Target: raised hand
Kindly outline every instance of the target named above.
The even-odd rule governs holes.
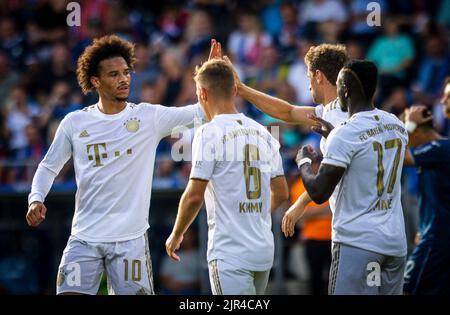
[[[421,125],[433,120],[432,114],[428,111],[428,107],[424,105],[413,105],[413,106],[405,110],[405,121],[410,121],[416,123],[417,125]]]
[[[214,39],[212,39],[211,42],[211,47],[209,56],[208,60],[217,59],[222,59],[222,55],[221,44]]]

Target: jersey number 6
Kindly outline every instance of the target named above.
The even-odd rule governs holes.
[[[261,173],[259,168],[250,166],[251,161],[256,161],[260,160],[260,156],[258,147],[251,144],[247,144],[244,148],[244,173],[246,189],[246,194],[248,199],[256,199],[260,198],[261,194]],[[253,177],[253,190],[250,190],[250,177]]]

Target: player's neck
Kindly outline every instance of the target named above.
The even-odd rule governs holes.
[[[219,115],[228,114],[237,114],[239,113],[236,108],[233,101],[229,102],[215,102],[213,107],[212,105],[209,111],[209,115],[211,119]]]
[[[324,87],[323,94],[323,101],[324,101],[323,105],[326,105],[334,101],[337,97],[337,91],[336,87],[330,84],[328,84]]]
[[[106,100],[100,96],[98,104],[98,107],[101,112],[105,114],[110,115],[116,114],[122,111],[126,106],[126,101],[114,101]]]
[[[350,117],[359,112],[367,111],[371,111],[375,109],[375,108],[372,102],[371,101],[361,100],[357,100],[353,101],[350,101],[350,104],[348,105],[349,117]]]

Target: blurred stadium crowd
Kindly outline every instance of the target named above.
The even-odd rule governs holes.
[[[303,57],[311,46],[323,43],[344,43],[352,58],[368,58],[376,63],[381,74],[376,99],[376,106],[399,115],[412,104],[424,104],[432,108],[436,126],[443,135],[450,135],[450,124],[444,115],[440,103],[445,77],[450,75],[450,0],[432,1],[395,1],[378,0],[382,12],[381,26],[370,27],[366,22],[369,0],[268,0],[254,1],[224,0],[156,1],[78,0],[81,7],[81,26],[69,27],[66,21],[68,0],[0,0],[0,192],[28,192],[37,166],[50,144],[60,121],[67,113],[95,103],[97,95],[82,95],[76,81],[75,71],[77,59],[93,38],[113,33],[135,43],[138,61],[132,79],[129,102],[146,102],[171,106],[182,106],[196,102],[195,85],[192,77],[195,66],[207,59],[212,36],[220,41],[233,61],[242,80],[250,86],[300,106],[313,105]],[[279,133],[286,176],[290,184],[299,177],[294,159],[299,147],[307,142],[318,149],[320,137],[303,127],[284,124],[269,117],[241,98],[237,98],[238,107],[243,113],[267,126],[280,126]],[[187,183],[190,167],[189,161],[175,162],[171,156],[172,145],[181,138],[168,137],[163,140],[158,148],[153,187],[157,189],[183,189]],[[404,167],[404,206],[412,240],[417,223],[416,178],[415,169]],[[56,179],[54,190],[76,191],[73,166],[69,162]],[[193,132],[184,132],[180,141],[190,143]]]

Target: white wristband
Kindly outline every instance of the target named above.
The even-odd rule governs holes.
[[[311,164],[312,162],[312,160],[310,158],[306,157],[304,158],[303,158],[299,161],[297,165],[298,165],[298,169],[300,169],[303,164],[307,163]]]
[[[414,132],[414,131],[417,127],[417,124],[415,122],[411,121],[406,121],[405,126],[406,129],[410,134]]]

